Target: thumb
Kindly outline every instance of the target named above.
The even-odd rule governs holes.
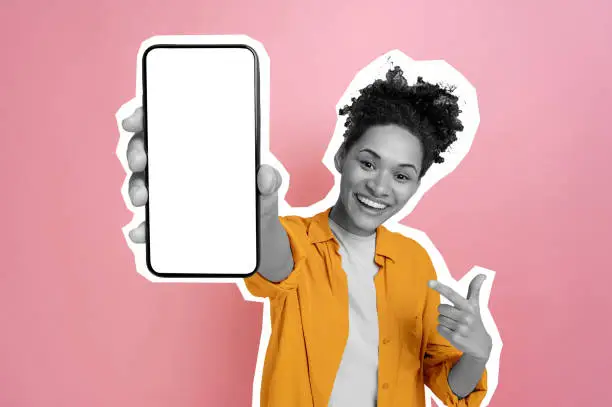
[[[481,288],[487,277],[483,274],[479,274],[471,281],[468,290],[467,299],[472,302],[475,302],[478,306],[479,302]]]
[[[273,167],[269,165],[263,164],[259,169],[257,175],[257,184],[258,192],[264,197],[273,195],[277,193],[282,183],[282,179],[279,172]]]
[[[262,215],[265,217],[269,216],[274,217],[278,216],[278,190],[282,182],[282,179],[279,172],[273,167],[269,165],[262,165],[259,169],[257,175],[257,187],[258,189]]]

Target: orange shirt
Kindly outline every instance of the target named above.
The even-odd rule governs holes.
[[[291,216],[279,218],[290,239],[295,266],[289,277],[280,283],[270,282],[257,273],[245,279],[247,288],[255,296],[269,298],[271,314],[271,335],[265,359],[260,400],[262,407],[327,407],[348,336],[348,289],[347,280],[338,251],[339,246],[329,227],[329,209],[310,218]],[[379,326],[379,370],[378,407],[425,407],[425,384],[448,406],[478,407],[486,394],[486,371],[473,393],[463,399],[458,399],[447,384],[448,373],[462,354],[439,335],[436,329],[440,296],[427,285],[428,280],[436,279],[436,274],[427,252],[415,241],[381,226],[377,231],[375,261],[380,268],[375,280]]]

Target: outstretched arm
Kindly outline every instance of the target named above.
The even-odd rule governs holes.
[[[258,189],[260,196],[260,206],[261,212],[260,217],[261,225],[261,260],[257,272],[266,279],[272,282],[277,283],[287,278],[295,266],[288,236],[279,218],[278,207],[278,190],[281,184],[281,177],[279,172],[271,166],[264,165],[259,170],[257,176]]]

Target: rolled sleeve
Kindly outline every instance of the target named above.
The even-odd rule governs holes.
[[[486,395],[487,387],[487,376],[486,369],[472,392],[466,397],[461,399],[454,394],[448,382],[448,377],[451,370],[461,357],[462,353],[458,351],[443,338],[437,334],[435,339],[429,342],[425,353],[424,366],[424,382],[440,400],[448,407],[479,407]]]
[[[306,259],[306,253],[309,242],[306,232],[306,228],[302,218],[295,216],[289,217],[278,217],[288,236],[289,240],[294,264],[293,269],[285,279],[279,282],[273,282],[267,279],[257,272],[245,279],[245,284],[249,292],[256,297],[271,298],[275,297],[280,294],[288,292],[296,289],[298,285],[300,275],[305,267]]]

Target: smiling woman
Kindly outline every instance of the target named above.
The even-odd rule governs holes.
[[[491,353],[492,341],[482,322],[478,299],[483,279],[481,275],[472,281],[467,300],[439,282],[428,252],[417,241],[384,227],[383,223],[403,209],[419,189],[423,189],[422,180],[433,164],[443,162],[442,153],[457,140],[456,132],[463,130],[454,89],[428,83],[419,78],[409,86],[400,67],[395,67],[380,79],[363,88],[339,113],[347,116],[344,138],[334,157],[335,168],[341,174],[338,198],[333,206],[313,216],[278,216],[278,191],[281,184],[280,172],[266,164],[259,169],[257,183],[261,207],[261,260],[258,271],[243,281],[253,296],[270,299],[271,329],[261,381],[260,406],[265,407],[297,406],[328,407],[425,407],[427,385],[446,406],[476,407],[480,405],[487,392],[485,367]],[[138,181],[146,163],[133,158],[146,155],[137,135],[142,129],[142,109],[138,110],[123,122],[124,129],[137,133],[128,147],[128,164],[135,173],[130,180],[130,199],[138,206],[146,203],[146,187]],[[147,239],[142,224],[129,235],[133,241],[142,243]],[[440,305],[440,293],[455,305]]]
[[[428,281],[436,279],[436,273],[426,250],[413,240],[384,228],[382,224],[403,209],[418,189],[431,164],[444,162],[441,155],[457,138],[456,133],[464,128],[458,117],[460,110],[453,89],[419,80],[409,86],[399,66],[388,70],[385,78],[374,81],[338,113],[347,116],[344,140],[334,158],[335,168],[341,174],[339,196],[333,207],[312,217],[288,216],[266,220],[270,243],[288,241],[286,257],[281,249],[273,253],[277,259],[292,259],[281,266],[277,263],[276,272],[262,268],[244,282],[253,295],[270,299],[272,327],[262,379],[261,406],[281,406],[349,407],[425,406],[425,384],[448,406],[479,406],[486,393],[486,363],[491,350],[491,339],[483,328],[476,310],[464,300],[457,309],[438,309],[440,298],[432,288],[442,292],[441,285],[428,287]],[[477,292],[483,281],[474,279],[473,291]],[[279,220],[283,233],[272,230]]]

